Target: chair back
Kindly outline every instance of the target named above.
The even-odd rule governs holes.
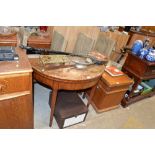
[[[80,32],[77,37],[77,38],[73,51],[74,54],[87,55],[89,51],[90,52],[91,51],[94,43],[94,40],[88,37],[84,34]]]

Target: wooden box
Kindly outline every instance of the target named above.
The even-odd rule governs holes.
[[[50,49],[52,40],[52,38],[50,34],[47,36],[30,36],[28,39],[28,43],[27,41],[28,46],[36,48],[41,48]]]
[[[0,36],[0,46],[12,46],[16,47],[17,45],[17,34],[11,36],[5,37]]]
[[[130,84],[132,84],[133,81],[126,75],[125,74],[120,76],[112,76],[106,72],[104,72],[101,79],[100,80],[96,88],[94,95],[92,99],[92,104],[95,109],[97,112],[101,112],[113,109],[119,107],[120,103],[121,105],[121,101],[123,98],[125,93],[128,89]]]
[[[63,128],[79,123],[84,121],[86,117],[88,110],[87,106],[86,106],[75,91],[59,91],[57,99],[56,104],[54,115],[56,120],[59,127],[59,128]]]

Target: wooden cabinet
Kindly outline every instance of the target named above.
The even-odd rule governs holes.
[[[16,50],[19,55],[19,61],[9,61],[11,62],[4,61],[0,62],[0,128],[8,128],[12,129],[15,128],[19,129],[26,128],[33,128],[33,111],[32,90],[32,70],[26,55],[21,49],[16,49]]]
[[[16,35],[5,37],[0,37],[0,46],[15,46],[16,48],[17,44],[17,33]]]
[[[101,112],[109,110],[116,108],[121,104],[121,100],[122,100],[126,91],[128,90],[129,86],[133,81],[126,75],[125,74],[120,76],[114,77],[105,72],[104,72],[101,79],[100,80],[96,88],[94,95],[92,99],[92,104],[95,109],[97,112]]]
[[[130,104],[145,98],[148,97],[149,97],[155,94],[155,91],[153,91],[150,93],[144,95],[134,96],[134,91],[137,87],[142,81],[143,80],[155,79],[155,62],[150,62],[146,60],[142,59],[135,55],[130,52],[129,52],[126,60],[122,68],[123,71],[127,74],[134,79],[134,83],[130,92],[127,98],[124,98],[122,101],[122,106],[126,107],[126,106],[130,105]]]
[[[28,46],[36,48],[43,48],[50,49],[51,45],[52,37],[50,34],[46,36],[30,36],[27,43],[28,45]]]

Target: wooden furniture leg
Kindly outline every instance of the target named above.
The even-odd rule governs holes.
[[[49,126],[51,127],[52,125],[54,112],[56,100],[58,91],[57,89],[53,89],[52,93],[51,91],[52,94],[51,95],[52,97],[50,106],[51,106],[50,120],[50,122]]]
[[[131,103],[132,97],[134,93],[134,91],[141,82],[143,80],[135,78],[135,82],[132,87],[131,91],[126,99],[125,98],[123,99],[121,104],[123,108],[127,107],[128,105],[132,103],[132,101]]]
[[[135,83],[133,84],[132,89],[128,97],[128,98],[132,97],[132,96],[134,92],[134,91],[141,82],[143,80],[139,79],[135,79]]]
[[[87,108],[88,108],[92,101],[92,98],[96,89],[97,85],[93,86],[91,89],[90,96],[88,98]]]

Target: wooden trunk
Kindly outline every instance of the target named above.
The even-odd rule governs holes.
[[[95,109],[97,112],[101,112],[113,109],[119,107],[120,103],[121,105],[121,101],[123,98],[125,93],[128,89],[130,84],[133,82],[128,76],[124,75],[119,76],[115,77],[112,76],[105,72],[104,72],[101,79],[100,80],[96,88],[94,95],[92,99],[92,104]]]

